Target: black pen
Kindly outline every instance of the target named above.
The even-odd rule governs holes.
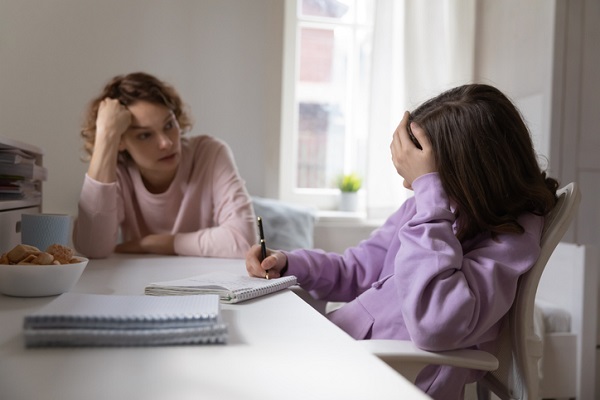
[[[264,237],[263,225],[262,224],[262,219],[261,217],[257,217],[258,224],[259,230],[260,240],[262,260],[263,260],[267,257],[266,244]],[[267,270],[265,274],[265,279],[269,279],[269,271]]]

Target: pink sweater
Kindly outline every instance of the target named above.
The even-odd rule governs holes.
[[[80,196],[78,217],[74,226],[73,240],[76,250],[90,258],[102,258],[111,254],[118,242],[120,228],[123,241],[138,239],[154,233],[169,233],[175,235],[174,245],[176,254],[188,256],[202,256],[232,258],[243,258],[250,247],[256,240],[255,218],[251,200],[237,169],[230,149],[224,142],[209,136],[182,137],[182,157],[178,171],[168,190],[159,194],[152,194],[146,190],[137,167],[132,163],[118,165],[117,182],[106,184],[94,180],[86,175]]]

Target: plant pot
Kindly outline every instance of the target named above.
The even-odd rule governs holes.
[[[340,211],[353,212],[357,211],[358,207],[358,192],[341,192],[340,198],[339,209]]]

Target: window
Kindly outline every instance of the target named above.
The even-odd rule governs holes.
[[[374,9],[374,0],[286,0],[286,28],[284,66],[281,168],[281,198],[290,201],[310,203],[322,209],[335,209],[338,191],[336,184],[340,175],[346,173],[357,173],[364,177],[365,173],[369,101],[369,85]]]
[[[444,3],[442,8],[437,2],[384,0],[286,0],[280,165],[280,199],[313,205],[322,210],[336,210],[340,194],[335,185],[340,173],[356,172],[364,178],[361,202],[368,219],[385,218],[395,211],[413,192],[403,188],[403,180],[393,166],[389,147],[392,135],[405,110],[411,110],[423,101],[447,88],[472,81],[474,74],[475,0]]]

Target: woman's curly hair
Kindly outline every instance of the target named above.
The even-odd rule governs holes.
[[[138,101],[144,101],[165,106],[172,111],[183,133],[189,131],[192,126],[192,122],[180,97],[176,90],[171,86],[151,75],[143,72],[138,72],[125,75],[120,75],[113,78],[106,84],[99,96],[93,99],[88,106],[80,136],[84,139],[84,149],[87,154],[88,159],[92,155],[94,148],[96,132],[96,123],[100,102],[106,98],[116,99],[125,106],[132,104]]]

